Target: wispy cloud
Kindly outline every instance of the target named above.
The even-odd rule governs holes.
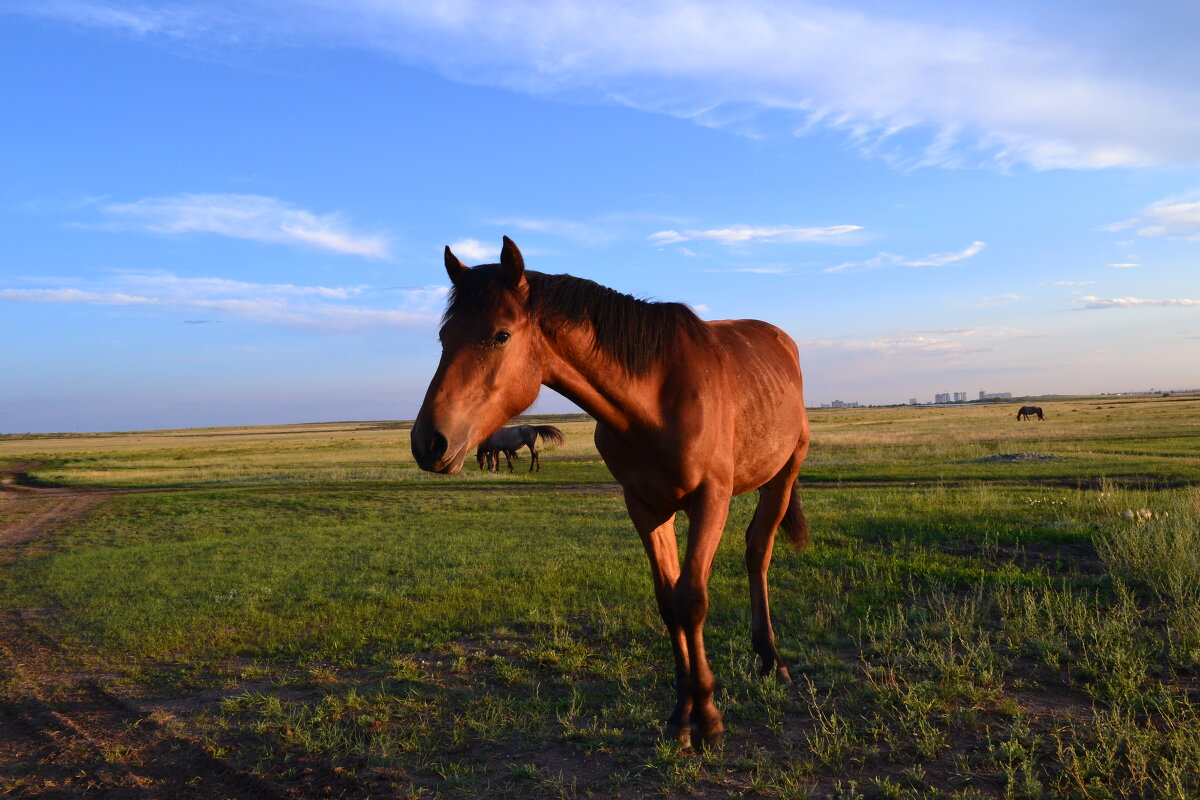
[[[86,0],[35,0],[28,2],[16,1],[14,10],[55,18],[80,26],[112,30],[140,37],[152,35],[183,39],[189,39],[216,33],[219,27],[213,25],[223,13],[215,9],[189,9],[185,6],[155,8],[140,4],[98,2]]]
[[[1127,309],[1134,308],[1162,306],[1193,307],[1200,307],[1200,300],[1184,298],[1154,299],[1133,297],[1113,298],[1103,298],[1091,295],[1074,298],[1074,302],[1082,304],[1081,308],[1076,310],[1099,310],[1115,308]]]
[[[597,224],[557,219],[510,218],[496,220],[491,223],[501,228],[532,232],[566,239],[587,244],[598,244],[610,241],[613,237],[605,228]]]
[[[1142,267],[1142,264],[1133,262],[1122,262],[1120,263],[1112,263],[1106,264],[1106,267],[1112,269],[1125,269]]]
[[[311,247],[334,252],[382,259],[389,255],[389,240],[385,235],[361,233],[353,230],[338,214],[316,214],[272,197],[237,194],[182,194],[177,196],[153,197],[126,203],[108,203],[99,207],[100,213],[110,221],[97,226],[110,230],[136,230],[162,234],[206,233],[241,239]]]
[[[1148,207],[1143,213],[1143,219],[1146,224],[1137,231],[1144,236],[1177,236],[1189,239],[1200,239],[1200,202],[1165,202]]]
[[[735,273],[765,275],[784,275],[789,274],[793,271],[784,267],[774,267],[764,266],[762,267],[736,267],[725,269],[706,269],[701,271],[708,273]]]
[[[701,230],[664,230],[652,234],[647,238],[654,245],[668,245],[691,241],[710,241],[729,246],[756,243],[789,243],[830,241],[862,229],[861,225],[845,225],[818,227],[778,226],[739,226]]]
[[[219,312],[260,323],[292,325],[331,331],[339,331],[382,326],[433,325],[447,294],[444,287],[404,288],[380,291],[364,286],[332,287],[250,283],[220,278],[188,278],[165,272],[118,272],[99,282],[74,281],[74,286],[0,289],[0,301],[154,308],[193,314]],[[372,307],[367,298],[374,299],[376,306],[383,300],[391,307]]]
[[[881,12],[856,10],[831,3],[752,0],[735,4],[705,0],[591,0],[425,3],[366,0],[176,0],[163,11],[138,0],[17,0],[21,10],[140,36],[347,46],[398,56],[434,68],[454,79],[538,94],[588,95],[756,135],[767,135],[761,112],[781,113],[795,121],[781,127],[801,133],[837,130],[864,153],[906,166],[966,166],[983,158],[1001,166],[1023,163],[1039,169],[1088,168],[1200,162],[1200,93],[1194,80],[1196,57],[1179,48],[1170,71],[1132,51],[1115,60],[1110,51],[1117,42],[1098,39],[1091,26],[1066,25],[1069,14],[1037,16],[1048,28],[1038,31],[982,10],[957,12],[952,22],[933,22],[927,13],[905,15],[904,3]],[[1142,40],[1169,41],[1193,20],[1184,4],[1156,4],[1153,10],[1132,7],[1116,21],[1137,24]]]
[[[1129,219],[1101,226],[1100,230],[1115,232],[1136,228],[1137,234],[1148,237],[1168,236],[1200,241],[1200,202],[1192,199],[1175,197],[1166,199],[1150,205],[1137,215]],[[1110,267],[1141,266],[1140,264],[1109,264]]]
[[[972,353],[987,352],[999,349],[999,345],[990,340],[996,333],[980,328],[937,331],[913,331],[869,339],[861,339],[852,337],[803,339],[798,341],[801,350],[819,350],[853,352],[871,352],[883,355],[954,356],[964,356]]]
[[[961,251],[928,255],[923,257],[913,258],[882,252],[871,258],[861,261],[843,263],[823,270],[826,273],[851,272],[890,267],[904,267],[913,268],[945,266],[975,256],[985,248],[985,242],[975,241]]]
[[[461,259],[465,259],[469,263],[494,263],[498,258],[500,248],[495,245],[487,245],[477,239],[469,238],[453,242],[449,246],[453,253]]]

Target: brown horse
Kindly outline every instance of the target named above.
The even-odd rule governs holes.
[[[759,501],[746,535],[753,646],[761,660],[761,672],[791,681],[776,647],[770,618],[766,575],[778,526],[801,548],[808,543],[808,529],[796,491],[796,479],[810,442],[797,347],[781,329],[757,320],[702,321],[684,304],[644,302],[584,279],[526,271],[519,249],[505,236],[500,263],[468,268],[446,247],[444,262],[453,287],[440,332],[443,354],[411,433],[412,452],[422,470],[457,473],[471,448],[532,403],[543,383],[569,398],[597,419],[594,444],[623,489],[626,507],[649,556],[656,598],[674,650],[677,702],[668,720],[668,732],[687,743],[694,725],[707,745],[722,741],[723,719],[713,702],[715,681],[705,655],[703,628],[708,606],[708,579],[733,495],[759,490]],[[690,519],[681,569],[673,521],[680,510]]]

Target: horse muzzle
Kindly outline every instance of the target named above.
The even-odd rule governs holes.
[[[452,474],[460,471],[468,449],[465,442],[452,449],[447,437],[438,430],[427,425],[418,420],[412,430],[410,437],[411,450],[417,465],[423,470],[443,474]]]

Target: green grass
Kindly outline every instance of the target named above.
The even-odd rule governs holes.
[[[780,649],[796,680],[790,687],[756,678],[740,536],[753,512],[753,496],[736,498],[713,572],[707,641],[730,734],[723,750],[693,753],[658,738],[671,698],[670,654],[653,601],[645,557],[584,421],[566,421],[567,446],[545,452],[542,471],[433,477],[412,467],[404,426],[370,424],[0,440],[0,460],[44,463],[33,474],[46,483],[154,488],[120,496],[67,530],[18,552],[0,578],[0,606],[41,611],[47,631],[146,697],[220,697],[198,705],[185,722],[216,751],[287,786],[306,765],[321,764],[390,796],[607,797],[1194,797],[1200,794],[1200,694],[1200,398],[1043,400],[1047,422],[1016,423],[1014,406],[818,410],[813,413],[815,444],[801,481],[815,544],[806,554],[779,545],[771,569],[771,595]]]

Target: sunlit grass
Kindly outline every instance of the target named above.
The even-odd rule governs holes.
[[[758,679],[751,649],[742,535],[753,514],[754,496],[736,497],[712,575],[707,643],[730,733],[724,751],[687,752],[657,736],[671,699],[670,655],[654,603],[644,556],[611,477],[593,449],[590,420],[559,421],[568,443],[545,453],[542,473],[480,473],[471,462],[460,476],[430,476],[412,465],[406,428],[369,423],[82,438],[0,440],[0,460],[46,462],[31,473],[43,482],[155,488],[113,499],[84,520],[19,554],[0,580],[0,606],[42,611],[50,633],[95,651],[134,685],[220,694],[191,723],[197,735],[283,781],[298,757],[348,770],[387,769],[401,796],[1130,797],[1200,796],[1200,722],[1193,680],[1200,669],[1200,398],[1080,398],[1044,403],[1046,422],[1016,422],[1014,405],[812,410],[815,444],[800,486],[815,541],[806,554],[778,545],[770,574],[778,644],[797,682],[792,687]]]

